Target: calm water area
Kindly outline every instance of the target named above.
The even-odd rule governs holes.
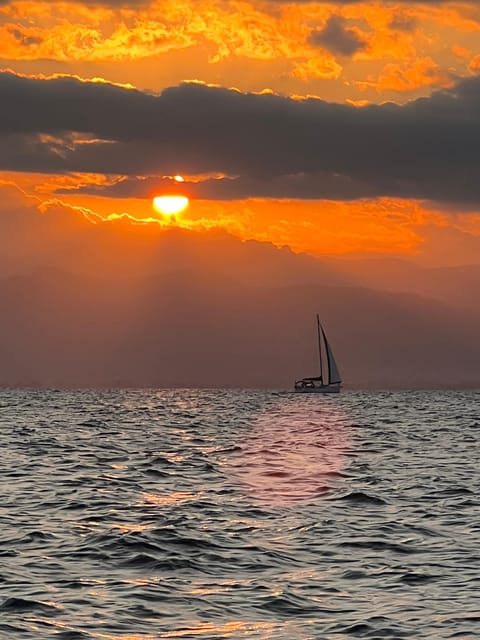
[[[201,639],[343,640],[353,638],[480,639],[480,391],[348,392],[329,397],[266,391],[206,390],[0,390],[0,639],[112,640]]]

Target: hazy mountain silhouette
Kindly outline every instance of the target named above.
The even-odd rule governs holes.
[[[345,279],[359,283],[367,287],[389,291],[414,293],[419,295],[436,299],[450,305],[474,312],[480,313],[480,299],[476,293],[480,285],[480,264],[443,267],[426,267],[404,259],[385,258],[355,259],[346,258],[333,260],[337,276],[343,275]]]
[[[225,232],[216,230],[199,232],[177,229],[157,230],[119,221],[113,224],[93,225],[80,216],[60,212],[55,216],[43,218],[29,214],[14,227],[18,231],[14,234],[11,227],[4,228],[5,242],[0,248],[0,271],[5,275],[28,274],[48,265],[67,272],[112,279],[134,279],[186,270],[211,281],[221,273],[238,282],[256,286],[278,286],[306,284],[362,286],[389,291],[414,293],[467,309],[480,310],[478,297],[472,293],[480,284],[480,263],[469,266],[427,267],[408,260],[395,258],[321,258],[294,252],[289,247],[279,248],[268,242],[243,241]]]
[[[480,343],[474,320],[470,315],[417,295],[373,291],[362,287],[313,285],[273,286],[246,284],[218,272],[183,270],[147,278],[105,279],[73,275],[52,268],[26,276],[0,279],[0,293],[3,311],[0,320],[0,382],[5,385],[82,386],[239,386],[289,388],[295,377],[316,372],[314,313],[320,313],[336,353],[346,383],[353,386],[459,386],[479,384]]]
[[[92,386],[105,385],[290,387],[294,378],[317,372],[314,315],[319,312],[335,349],[346,384],[354,386],[456,386],[480,384],[480,339],[477,329],[480,313],[476,295],[480,266],[429,268],[404,260],[384,259],[322,259],[258,241],[244,241],[221,231],[166,230],[124,222],[92,224],[79,215],[60,209],[45,216],[19,211],[4,221],[5,241],[0,248],[2,314],[0,318],[0,383],[11,385]]]

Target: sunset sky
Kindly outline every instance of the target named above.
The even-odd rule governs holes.
[[[362,387],[478,385],[480,303],[477,294],[480,278],[480,2],[411,1],[166,0],[0,1],[0,294],[4,316],[0,318],[0,385],[289,386],[292,378],[315,372],[312,319],[319,312],[348,383]]]
[[[2,236],[13,234],[15,225],[35,225],[34,215],[48,217],[52,243],[56,241],[55,217],[83,216],[91,224],[146,223],[153,233],[172,225],[201,232],[210,229],[222,229],[244,240],[255,239],[318,255],[390,254],[455,264],[472,262],[480,246],[480,4],[472,1],[320,2],[198,0],[55,2],[1,0],[0,5],[0,194]],[[152,197],[174,193],[189,196],[191,205],[172,220],[152,208]],[[12,201],[23,214],[11,219]],[[183,183],[173,181],[175,174],[185,177]]]

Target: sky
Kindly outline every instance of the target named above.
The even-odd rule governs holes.
[[[480,238],[479,180],[480,6],[477,2],[290,2],[274,0],[253,3],[224,1],[146,2],[2,2],[0,6],[0,137],[0,189],[15,185],[28,203],[35,197],[39,211],[58,206],[96,221],[121,216],[162,225],[173,223],[151,208],[152,196],[181,191],[191,198],[191,206],[174,222],[186,228],[223,228],[244,239],[258,239],[319,255],[364,252],[421,256],[426,237],[438,228],[451,230],[452,239],[462,233],[469,244]],[[171,177],[178,174],[186,178],[181,190]]]
[[[163,269],[192,267],[194,254],[214,273],[220,274],[239,250],[234,243],[261,243],[257,272],[270,273],[273,264],[282,264],[281,273],[301,273],[303,256],[332,261],[329,267],[355,278],[355,284],[439,297],[438,278],[429,279],[430,287],[417,285],[426,278],[396,269],[392,260],[408,260],[423,268],[463,269],[480,263],[480,4],[476,1],[408,0],[312,2],[301,0],[164,0],[20,1],[0,0],[0,236],[0,267],[5,278],[47,266],[98,277],[145,277],[153,273],[163,255]],[[151,206],[155,196],[187,196],[189,206],[172,217]],[[249,270],[246,248],[231,274],[239,281]],[[351,260],[386,260],[381,270]],[[473,275],[463,272],[457,288],[469,288]],[[468,304],[469,291],[465,291],[463,312]]]

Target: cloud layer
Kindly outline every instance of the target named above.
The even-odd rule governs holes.
[[[83,172],[130,176],[129,182],[91,190],[113,195],[147,195],[148,181],[138,182],[138,176],[159,176],[176,174],[229,176],[190,184],[191,195],[206,199],[271,198],[348,199],[383,196],[428,199],[474,208],[480,203],[480,155],[480,78],[474,77],[460,81],[453,87],[401,106],[389,103],[362,107],[327,102],[314,98],[299,100],[271,94],[254,94],[188,82],[155,95],[102,82],[86,82],[73,77],[35,78],[0,73],[0,170],[52,173]]]

